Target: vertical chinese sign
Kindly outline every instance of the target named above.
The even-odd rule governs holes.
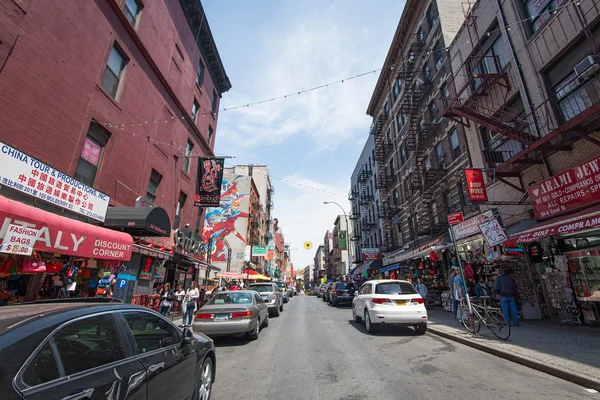
[[[194,206],[201,207],[219,207],[220,203],[220,196],[223,174],[224,162],[224,158],[199,158],[199,162],[196,192],[194,202]]]
[[[344,250],[348,249],[347,248],[347,236],[346,231],[339,231],[338,234],[338,245],[339,249]]]
[[[480,169],[465,169],[465,178],[469,195],[470,201],[477,202],[483,202],[488,201],[487,194],[482,172]]]

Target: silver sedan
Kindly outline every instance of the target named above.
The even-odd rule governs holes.
[[[197,311],[196,318],[193,324],[194,331],[203,333],[208,336],[219,336],[234,335],[238,336],[246,334],[253,340],[257,340],[262,326],[267,327],[269,323],[269,318],[267,305],[260,295],[256,291],[250,290],[240,290],[238,291],[227,291],[218,293],[212,297],[208,303]]]

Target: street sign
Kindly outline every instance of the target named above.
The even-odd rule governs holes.
[[[127,284],[127,280],[125,279],[119,279],[118,282],[118,288],[121,289],[125,288]]]
[[[267,256],[267,247],[265,246],[252,246],[252,256]]]
[[[458,212],[456,213],[448,214],[447,216],[448,222],[450,225],[454,225],[460,223],[464,221],[463,213],[462,212]]]

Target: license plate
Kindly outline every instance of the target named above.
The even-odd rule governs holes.
[[[397,306],[404,306],[406,305],[406,301],[404,300],[397,300],[396,303]]]
[[[216,321],[227,321],[229,318],[229,314],[215,314],[214,319]]]

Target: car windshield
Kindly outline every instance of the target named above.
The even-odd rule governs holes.
[[[355,290],[355,288],[354,284],[350,283],[337,283],[335,287],[336,290]]]
[[[380,283],[376,285],[375,294],[402,295],[409,294],[415,294],[417,293],[415,289],[412,284],[405,282],[387,282],[385,283]]]
[[[216,305],[223,304],[252,304],[253,300],[252,299],[252,294],[244,292],[227,292],[223,293],[219,293],[212,298],[208,304],[212,304]]]
[[[279,288],[284,288],[285,286],[286,285],[282,282],[275,282]]]
[[[273,292],[273,288],[272,285],[250,285],[249,288],[249,290],[253,290],[259,292]]]

